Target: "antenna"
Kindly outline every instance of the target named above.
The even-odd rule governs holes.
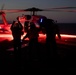
[[[8,24],[5,17],[5,12],[3,11],[4,7],[4,3],[1,8],[0,14],[2,17],[3,21],[5,25],[9,25]]]
[[[1,12],[4,8],[5,4],[3,4],[1,8]]]

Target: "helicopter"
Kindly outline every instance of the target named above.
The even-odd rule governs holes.
[[[23,23],[29,19],[25,18],[28,16],[32,18],[28,21],[32,21],[36,23],[40,20],[40,22],[42,22],[44,18],[48,18],[46,16],[40,15],[35,14],[39,11],[49,11],[53,12],[51,11],[58,12],[76,12],[75,8],[76,8],[76,7],[64,7],[52,8],[45,9],[41,9],[34,7],[26,9],[11,9],[3,10],[3,6],[0,12],[1,17],[2,15],[2,19],[4,23],[5,24],[0,24],[0,32],[6,33],[4,32],[10,32],[10,30],[11,24],[8,24],[8,23],[5,16],[7,14],[4,12],[11,12],[9,13],[14,12],[16,13],[21,12],[27,12],[27,11],[31,12],[31,15],[26,15],[22,14],[22,16],[17,16],[19,17],[19,21]],[[54,21],[56,20],[51,19]]]

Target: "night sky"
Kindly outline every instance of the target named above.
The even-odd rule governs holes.
[[[4,3],[4,9],[25,9],[33,7],[35,7],[43,9],[52,8],[59,7],[63,7],[67,6],[74,7],[76,6],[76,0],[0,0],[0,10],[2,6]],[[53,19],[58,21],[56,22],[63,23],[76,23],[76,12],[52,12],[54,11],[50,12],[52,11],[48,12],[49,11],[45,12],[38,12],[37,14],[46,16],[47,17]],[[31,14],[28,12],[20,12],[22,13],[18,12],[20,13],[6,13],[6,16],[7,20],[11,20],[11,21],[16,19],[17,16],[21,16],[23,14]],[[1,20],[1,16],[0,18]]]

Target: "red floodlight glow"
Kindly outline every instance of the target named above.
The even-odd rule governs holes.
[[[4,39],[8,39],[10,42],[13,38],[11,34],[0,34],[0,38]],[[71,38],[76,39],[76,35],[71,35],[61,34],[61,38]],[[39,38],[44,38],[45,39],[46,38],[46,34],[39,34]],[[26,34],[25,32],[24,35],[20,38],[22,39]],[[30,40],[28,38],[25,39]],[[56,34],[56,36],[57,36],[57,35]],[[1,40],[0,39],[0,41],[1,41]]]
[[[61,34],[61,37],[72,38],[76,38],[76,35],[72,35],[66,34]]]

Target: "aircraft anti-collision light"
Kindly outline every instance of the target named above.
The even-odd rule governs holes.
[[[41,22],[44,20],[41,18],[40,21]]]

